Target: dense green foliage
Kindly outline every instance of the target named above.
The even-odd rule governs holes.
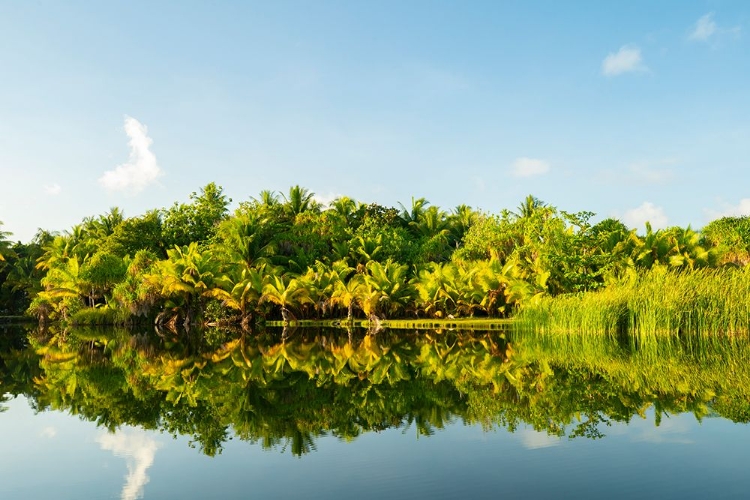
[[[0,394],[25,395],[37,411],[66,411],[114,431],[125,424],[190,436],[205,454],[216,455],[231,436],[270,448],[283,447],[298,455],[314,450],[317,437],[330,434],[349,441],[366,432],[412,426],[418,434],[428,435],[456,420],[490,429],[498,427],[513,431],[525,424],[554,436],[601,438],[607,432],[605,424],[645,418],[651,408],[657,426],[664,416],[691,411],[698,419],[718,415],[736,422],[750,422],[750,346],[744,341],[721,339],[657,339],[629,342],[606,336],[516,335],[510,332],[477,334],[444,332],[394,333],[387,330],[377,337],[354,332],[350,338],[331,330],[298,330],[284,339],[270,329],[247,335],[218,330],[184,332],[179,343],[168,330],[158,335],[124,330],[39,330],[28,335],[29,345],[3,345],[0,354]]]
[[[117,207],[103,215],[89,218],[62,234],[39,233],[30,244],[10,244],[7,233],[0,233],[0,315],[29,313],[41,321],[62,320],[77,324],[131,324],[146,321],[163,324],[234,323],[249,327],[260,318],[369,318],[374,321],[384,318],[506,317],[523,307],[534,307],[541,299],[619,286],[652,269],[663,267],[689,274],[701,269],[746,265],[750,243],[748,218],[724,218],[709,224],[703,233],[677,227],[655,231],[648,225],[643,236],[610,218],[592,225],[592,212],[567,213],[530,196],[513,212],[507,210],[498,215],[479,213],[464,205],[447,212],[421,198],[396,208],[361,203],[343,196],[324,208],[307,189],[294,185],[285,196],[264,190],[258,197],[240,203],[232,213],[222,188],[211,183],[189,197],[189,201],[127,219]]]

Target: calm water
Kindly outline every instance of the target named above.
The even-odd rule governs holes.
[[[750,450],[750,346],[743,342],[732,343],[690,339],[633,343],[622,339],[541,338],[517,335],[443,332],[380,333],[375,337],[324,330],[291,332],[283,341],[278,331],[243,337],[221,332],[158,335],[108,330],[30,333],[27,340],[4,340],[0,377],[6,401],[0,404],[0,489],[3,498],[536,498],[575,496],[579,498],[747,498],[750,484],[747,468]]]

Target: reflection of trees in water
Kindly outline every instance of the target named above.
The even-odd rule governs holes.
[[[268,331],[234,336],[231,332],[163,332],[159,336],[146,332],[80,330],[29,336],[31,348],[11,350],[4,355],[2,377],[5,392],[28,395],[37,409],[66,410],[113,431],[124,425],[164,430],[172,434],[191,436],[191,442],[209,456],[219,453],[229,436],[299,455],[314,451],[317,438],[330,435],[349,441],[364,433],[392,428],[415,429],[418,435],[428,436],[457,420],[516,431],[523,424],[553,436],[601,438],[610,422],[627,422],[654,406],[657,426],[663,415],[692,411],[698,418],[714,413],[740,422],[750,421],[750,369],[745,362],[750,351],[746,344],[677,340],[629,345],[607,338],[509,336],[499,332],[480,334],[442,332],[351,334],[351,339],[337,331],[297,329],[281,335]]]

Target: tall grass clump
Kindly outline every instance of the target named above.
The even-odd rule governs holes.
[[[629,324],[629,318],[627,306],[630,293],[629,287],[625,284],[590,292],[584,292],[542,298],[532,304],[524,306],[517,317],[517,324],[520,329],[543,334],[548,333],[581,334],[605,334],[614,335],[626,331]]]
[[[114,309],[105,306],[98,308],[89,308],[76,311],[69,319],[69,323],[74,326],[107,326],[123,324],[123,315]]]
[[[628,302],[628,309],[633,333],[637,335],[708,335],[733,336],[750,334],[750,267],[740,268],[702,269],[690,271],[677,271],[660,268],[654,269],[640,276]]]
[[[700,335],[733,336],[750,335],[750,265],[743,268],[728,267],[719,269],[675,270],[658,267],[637,276],[610,285],[598,291],[544,298],[523,308],[518,317],[520,327],[542,333],[617,334],[627,333],[637,339],[655,335],[680,336]]]

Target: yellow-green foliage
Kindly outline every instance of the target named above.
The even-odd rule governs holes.
[[[119,317],[117,310],[104,306],[106,307],[80,309],[70,316],[69,322],[74,325],[99,325],[111,325],[120,323],[122,318]]]
[[[518,316],[520,327],[540,332],[602,334],[629,333],[636,336],[649,335],[679,335],[688,334],[733,336],[750,334],[750,267],[742,268],[703,269],[691,271],[677,271],[657,267],[646,273],[626,279],[594,292],[546,297],[536,303],[527,305]]]

